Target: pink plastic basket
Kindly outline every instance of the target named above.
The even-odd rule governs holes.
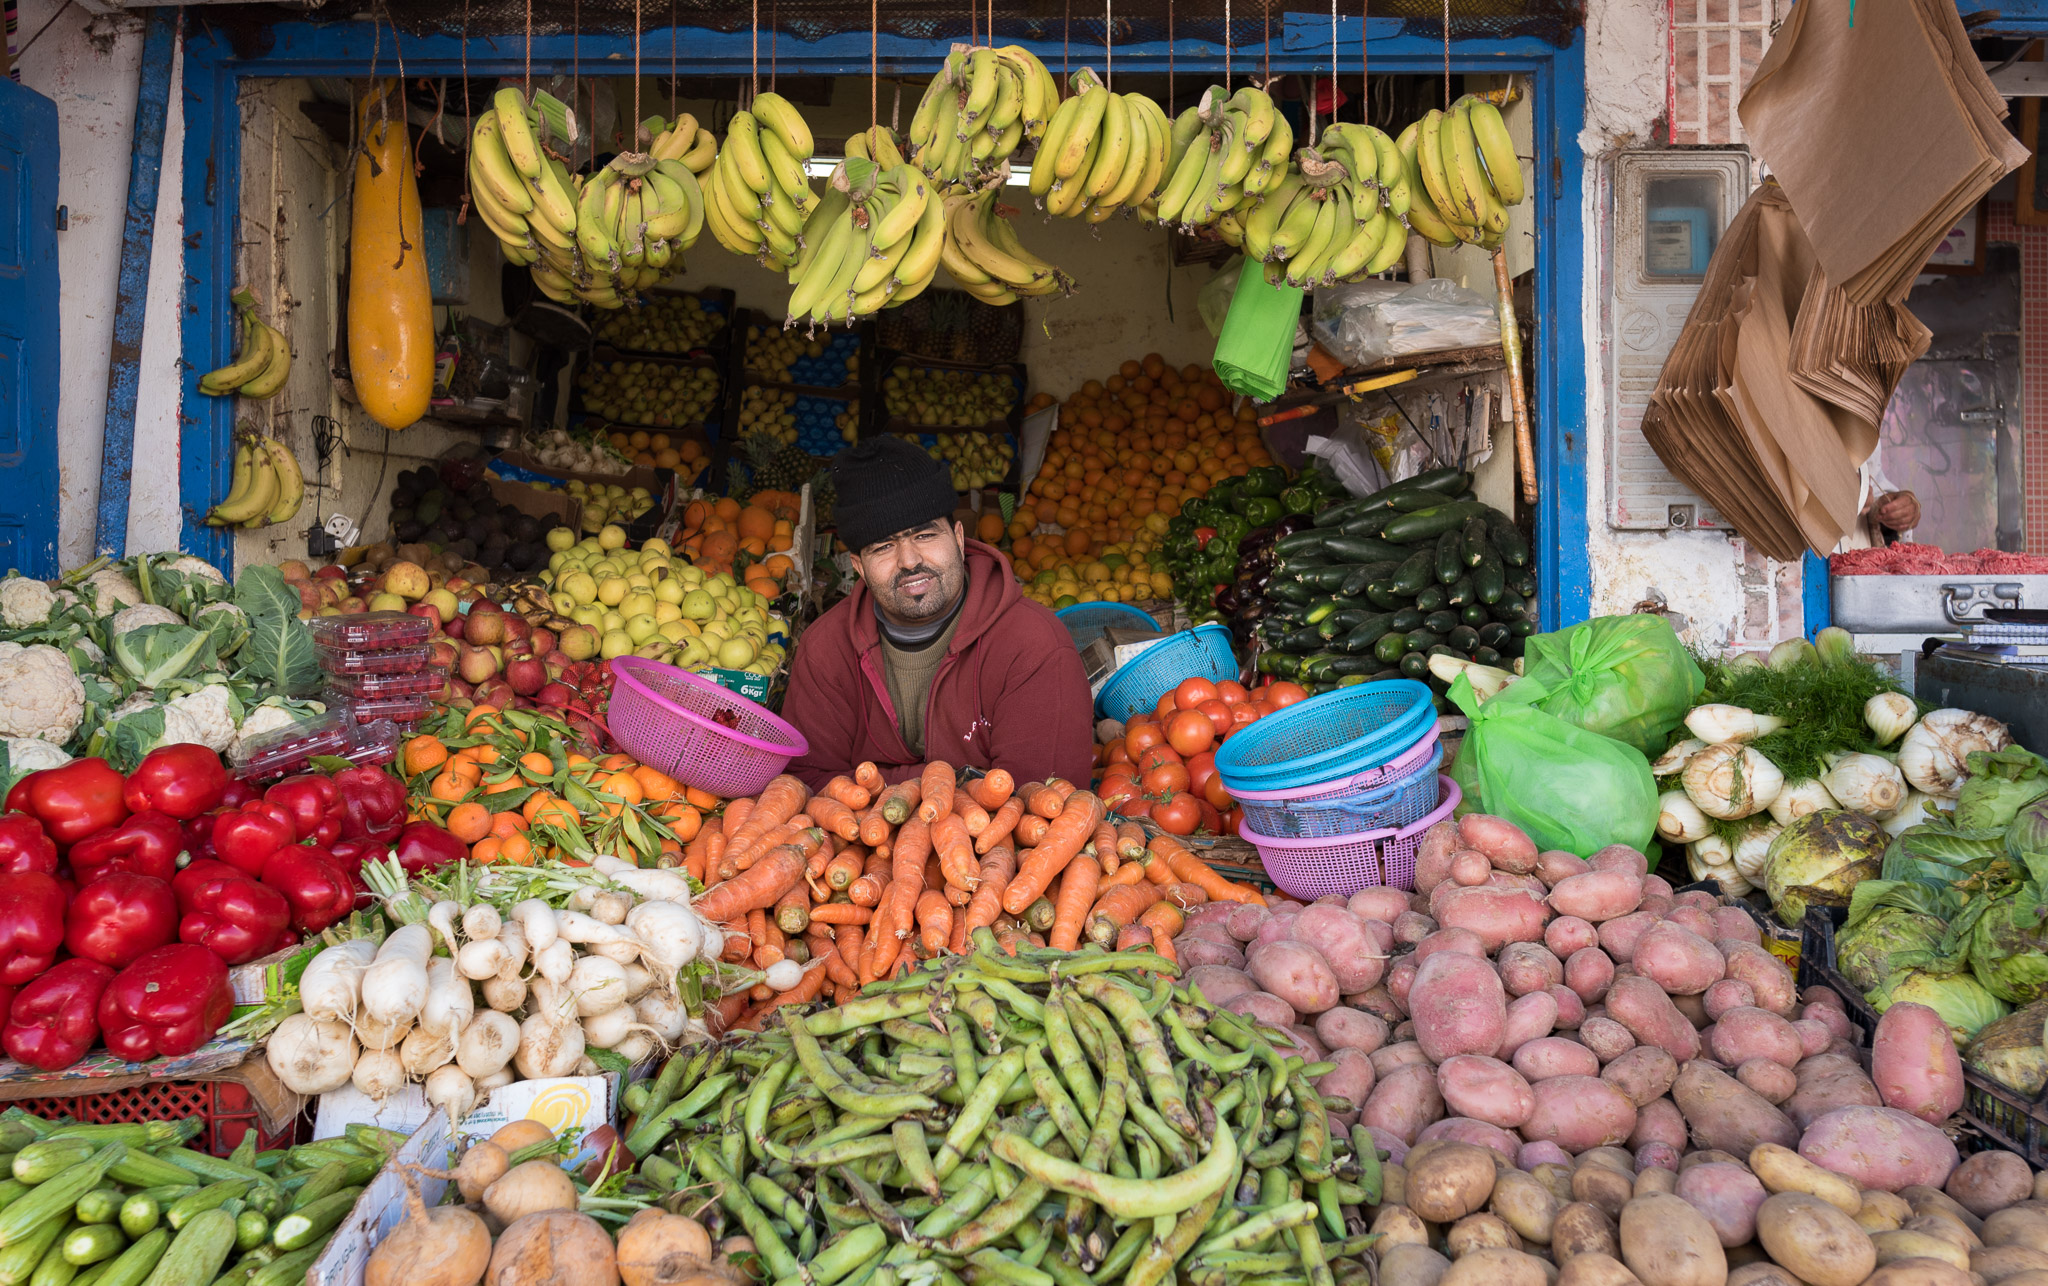
[[[687,785],[726,798],[757,794],[795,758],[808,752],[808,742],[797,729],[758,704],[686,670],[637,657],[619,657],[610,662],[615,679],[607,719],[614,738],[627,753]]]
[[[1231,790],[1232,797],[1243,807],[1245,820],[1261,831],[1282,838],[1330,837],[1409,823],[1434,810],[1440,801],[1436,790],[1437,770],[1441,763],[1438,732],[1433,726],[1419,743],[1388,764],[1336,780],[1271,791]]]
[[[1440,803],[1433,812],[1408,827],[1321,838],[1295,839],[1268,838],[1242,826],[1239,834],[1256,847],[1272,881],[1289,895],[1308,901],[1335,893],[1347,897],[1363,888],[1381,885],[1413,891],[1415,858],[1422,836],[1431,826],[1450,817],[1462,798],[1458,787],[1447,775],[1439,777]]]

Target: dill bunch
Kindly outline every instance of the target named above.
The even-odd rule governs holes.
[[[1811,655],[1781,668],[1755,664],[1731,665],[1716,660],[1703,663],[1707,684],[1704,700],[1738,706],[1785,720],[1784,727],[1752,743],[1758,752],[1778,766],[1789,783],[1819,776],[1826,768],[1825,754],[1837,752],[1882,752],[1862,716],[1867,700],[1878,693],[1901,690],[1883,670],[1857,656],[1827,662]]]

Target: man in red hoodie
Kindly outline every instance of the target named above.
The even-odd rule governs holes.
[[[858,443],[833,460],[838,535],[853,551],[860,584],[805,632],[797,650],[782,714],[805,735],[810,748],[789,770],[815,788],[869,760],[892,782],[911,776],[927,761],[1009,771],[1019,783],[1055,776],[1085,785],[1093,767],[1092,701],[1084,669],[1070,636],[1051,611],[1023,597],[1006,556],[989,545],[969,539],[952,516],[956,502],[947,466],[904,438],[891,434]]]

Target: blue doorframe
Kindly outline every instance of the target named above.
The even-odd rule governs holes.
[[[1584,297],[1583,159],[1577,142],[1583,119],[1584,34],[1575,32],[1573,44],[1562,48],[1534,39],[1457,42],[1450,51],[1452,72],[1530,77],[1536,158],[1536,339],[1529,362],[1541,497],[1537,514],[1541,614],[1549,629],[1585,618],[1589,604]],[[186,368],[181,441],[182,547],[231,572],[232,537],[200,520],[228,488],[232,454],[232,401],[196,394],[197,376],[228,361],[240,168],[239,82],[245,77],[366,76],[375,52],[380,73],[397,69],[389,32],[379,47],[365,23],[277,25],[271,48],[259,58],[240,58],[220,33],[188,34],[185,70],[184,194],[187,274],[182,350]],[[846,33],[815,42],[782,41],[777,66],[794,75],[867,75],[870,53],[867,33]],[[1119,46],[1114,59],[1122,71],[1165,73],[1220,77],[1224,64],[1221,47],[1191,40]],[[1402,20],[1371,19],[1371,70],[1383,74],[1442,74],[1444,54],[1440,42],[1404,33]],[[1329,71],[1329,16],[1288,13],[1273,43],[1270,66],[1277,73]],[[684,28],[675,43],[687,53],[677,69],[686,75],[742,75],[750,65],[750,34]],[[929,76],[941,66],[947,44],[885,35],[879,41],[880,69],[888,75]],[[402,50],[408,77],[459,75],[464,69],[462,42],[452,37],[404,38]],[[518,39],[471,40],[466,65],[470,76],[519,75],[525,64],[525,41]],[[582,67],[628,75],[631,37],[585,34],[579,42]],[[571,35],[534,37],[531,62],[536,71],[567,72],[578,50]],[[1340,73],[1356,74],[1361,19],[1349,16],[1337,24]],[[664,29],[642,33],[643,68],[666,71],[670,33]],[[1264,47],[1233,49],[1230,64],[1239,75],[1265,63]],[[1060,41],[1023,42],[1057,68]],[[707,239],[693,252],[699,257],[726,253]],[[1097,62],[1075,46],[1072,63]]]

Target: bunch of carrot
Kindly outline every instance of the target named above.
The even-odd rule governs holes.
[[[695,907],[727,930],[724,960],[763,968],[787,958],[810,964],[799,987],[779,994],[762,986],[727,1001],[729,1025],[754,1026],[774,1008],[827,996],[842,1004],[864,986],[940,954],[964,952],[972,929],[988,926],[1012,954],[1020,943],[1075,951],[1085,939],[1114,950],[1149,948],[1171,959],[1185,908],[1214,900],[1264,902],[1257,889],[1228,880],[1167,834],[1149,838],[1136,823],[1114,818],[1095,794],[1060,779],[1018,785],[1000,768],[963,784],[950,764],[933,760],[914,775],[891,785],[867,762],[813,794],[797,777],[779,776],[756,797],[730,800],[716,823],[708,822],[682,851],[682,868],[708,886]]]

